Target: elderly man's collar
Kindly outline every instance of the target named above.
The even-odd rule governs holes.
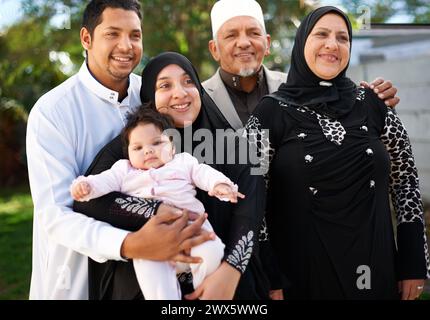
[[[241,80],[242,78],[241,76],[232,74],[227,72],[221,68],[220,67],[220,71],[219,71],[221,78],[225,84],[231,88],[236,90],[239,91],[246,91],[242,88],[241,84]],[[263,82],[265,78],[264,69],[262,66],[259,71],[255,74],[249,77],[255,77],[257,80],[257,87]]]

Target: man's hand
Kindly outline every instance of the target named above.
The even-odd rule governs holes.
[[[382,77],[378,77],[369,84],[367,82],[363,81],[360,82],[360,85],[366,88],[370,88],[377,94],[379,98],[383,100],[386,105],[393,108],[400,102],[400,98],[396,96],[397,88],[393,87],[392,82],[388,80],[386,82]]]
[[[424,280],[422,279],[414,279],[412,280],[406,280],[400,281],[398,282],[399,288],[399,293],[401,293],[401,299],[404,300],[414,300],[418,298],[422,294],[424,286]]]
[[[193,300],[197,299],[204,300],[232,300],[234,296],[236,289],[238,283],[241,275],[239,271],[225,262],[222,262],[218,269],[207,277],[203,281],[198,288],[196,288],[194,292],[185,296],[186,300]]]
[[[215,240],[216,236],[214,232],[210,232],[201,228],[203,224],[207,218],[207,214],[199,215],[199,216],[193,223],[189,224],[181,231],[180,242],[177,253],[171,260],[178,262],[189,263],[201,263],[202,259],[199,257],[193,257],[189,255],[191,248],[209,240]],[[190,218],[190,213],[188,213],[188,214]]]
[[[201,262],[201,258],[188,256],[182,253],[187,249],[196,246],[206,241],[215,239],[215,234],[201,229],[202,225],[207,218],[207,214],[201,215],[194,222],[188,224],[190,218],[196,218],[186,210],[182,211],[172,207],[161,205],[156,213],[142,228],[135,232],[128,234],[124,240],[121,249],[121,256],[131,259],[139,258],[144,259],[160,261],[174,260],[189,263],[197,263]]]

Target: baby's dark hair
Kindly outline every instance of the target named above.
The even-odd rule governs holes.
[[[127,122],[121,133],[122,138],[124,155],[128,158],[128,153],[129,139],[131,131],[139,125],[142,124],[152,124],[156,126],[162,132],[168,129],[174,129],[173,119],[168,115],[159,113],[152,102],[149,102],[143,105],[142,105],[132,112],[128,113],[126,117]],[[168,137],[172,140],[174,138]]]

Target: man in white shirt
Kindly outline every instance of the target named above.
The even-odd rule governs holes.
[[[126,113],[141,104],[139,94],[141,82],[140,77],[131,73],[142,57],[142,45],[141,17],[139,1],[134,0],[92,0],[84,12],[83,26],[80,33],[82,44],[88,56],[78,73],[40,98],[31,111],[28,122],[27,135],[27,154],[30,185],[34,205],[33,258],[30,299],[88,299],[88,257],[99,262],[129,258],[141,258],[155,260],[166,260],[173,259],[184,262],[197,262],[198,258],[186,256],[180,252],[214,237],[213,234],[202,232],[200,228],[204,217],[187,226],[189,214],[165,205],[159,207],[156,214],[139,231],[131,233],[72,211],[73,202],[69,190],[70,183],[78,176],[84,174],[99,150],[123,129]]]

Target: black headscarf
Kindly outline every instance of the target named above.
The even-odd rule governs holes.
[[[315,25],[321,17],[329,13],[334,13],[340,16],[345,20],[348,30],[350,43],[352,43],[352,29],[351,24],[348,18],[342,11],[335,7],[330,6],[326,6],[317,9],[308,14],[303,21],[297,31],[295,41],[292,52],[291,66],[288,75],[287,82],[280,86],[277,93],[289,104],[295,106],[306,106],[320,113],[336,119],[350,112],[355,104],[356,96],[356,85],[345,75],[349,62],[343,71],[336,77],[328,81],[320,78],[312,72],[306,62],[304,54],[305,44],[308,37]],[[322,83],[331,83],[331,86],[326,86],[319,84]]]
[[[159,73],[167,66],[173,64],[180,66],[190,77],[198,89],[201,100],[201,109],[191,128],[193,134],[196,130],[203,129],[207,129],[211,131],[216,138],[216,129],[224,129],[231,128],[227,121],[211,98],[204,89],[199,79],[199,77],[192,63],[184,56],[175,52],[164,52],[151,59],[142,72],[142,84],[140,94],[142,103],[146,103],[151,101],[155,104],[155,95],[157,78]],[[182,145],[176,145],[177,149],[193,154],[194,149],[200,142],[193,139],[190,145],[188,140],[184,138],[184,128],[177,128],[182,138],[180,142]]]
[[[217,107],[214,102],[204,89],[199,79],[197,72],[191,62],[184,56],[175,52],[164,52],[151,59],[142,72],[142,84],[140,94],[142,103],[146,103],[151,101],[155,103],[155,92],[157,77],[161,70],[167,66],[173,64],[180,66],[191,78],[199,91],[201,102],[201,110],[197,118],[192,125],[193,127],[193,131],[202,128],[213,130],[220,129],[230,128],[228,123]]]

